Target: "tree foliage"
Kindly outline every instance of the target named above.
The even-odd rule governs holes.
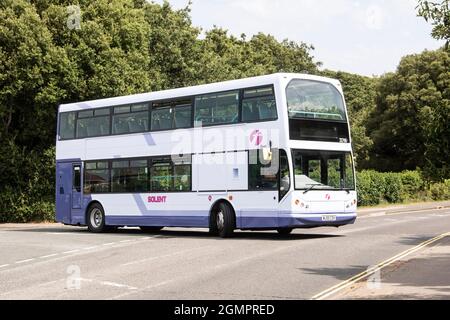
[[[450,55],[445,49],[435,51],[426,51],[420,54],[406,56],[401,61],[396,72],[387,74],[380,79],[377,90],[376,107],[372,112],[367,123],[367,127],[374,144],[371,166],[380,170],[394,170],[422,168],[427,176],[436,179],[450,177],[450,71]]]
[[[449,44],[450,38],[450,1],[448,0],[435,1],[419,0],[417,8],[419,16],[422,16],[427,22],[431,22],[433,26],[432,35],[435,38],[441,40],[445,40],[447,48]]]

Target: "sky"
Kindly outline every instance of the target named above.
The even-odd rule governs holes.
[[[416,15],[416,0],[192,0],[191,15],[193,24],[207,31],[215,25],[228,30],[232,34],[239,37],[244,32],[249,39],[253,34],[261,32],[273,35],[279,40],[287,39],[314,45],[315,49],[312,53],[316,60],[323,63],[322,69],[340,70],[369,76],[378,75],[395,70],[401,58],[408,54],[419,53],[426,49],[433,50],[442,46],[443,42],[435,40],[430,36],[432,26]],[[176,10],[187,6],[188,0],[168,0]],[[162,3],[162,0],[154,0],[153,2]]]

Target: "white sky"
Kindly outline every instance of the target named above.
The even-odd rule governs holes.
[[[436,41],[430,35],[432,27],[421,18],[416,16],[416,0],[193,0],[191,16],[194,25],[208,31],[215,25],[228,29],[230,33],[239,36],[244,33],[249,37],[255,33],[262,32],[273,35],[279,40],[287,38],[298,42],[302,41],[315,46],[313,53],[317,61],[323,62],[323,67],[334,70],[339,70],[366,75],[378,75],[395,70],[401,57],[407,54],[418,53],[426,49],[437,49],[444,43]],[[168,0],[175,9],[187,6],[188,0]],[[162,0],[153,0],[157,3],[162,3]]]

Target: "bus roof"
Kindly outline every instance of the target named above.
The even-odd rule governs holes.
[[[86,109],[106,107],[162,100],[177,98],[188,97],[196,95],[244,88],[261,86],[275,83],[282,80],[289,81],[295,78],[299,79],[312,80],[332,83],[336,86],[340,86],[340,82],[335,79],[307,74],[293,73],[275,73],[273,74],[260,76],[200,85],[145,93],[123,96],[79,102],[59,105],[59,112],[76,111]]]

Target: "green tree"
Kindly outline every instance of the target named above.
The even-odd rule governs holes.
[[[419,0],[417,8],[419,16],[423,17],[427,22],[429,21],[433,24],[432,36],[437,39],[446,41],[446,47],[448,48],[449,43],[450,39],[450,6],[449,8],[450,1],[448,0],[435,1]]]
[[[393,170],[414,169],[419,166],[428,177],[435,179],[450,177],[450,141],[450,55],[445,49],[407,56],[402,59],[395,73],[388,73],[381,78],[377,90],[377,106],[369,118],[367,127],[374,144],[374,152],[371,158],[371,166],[380,170]]]

